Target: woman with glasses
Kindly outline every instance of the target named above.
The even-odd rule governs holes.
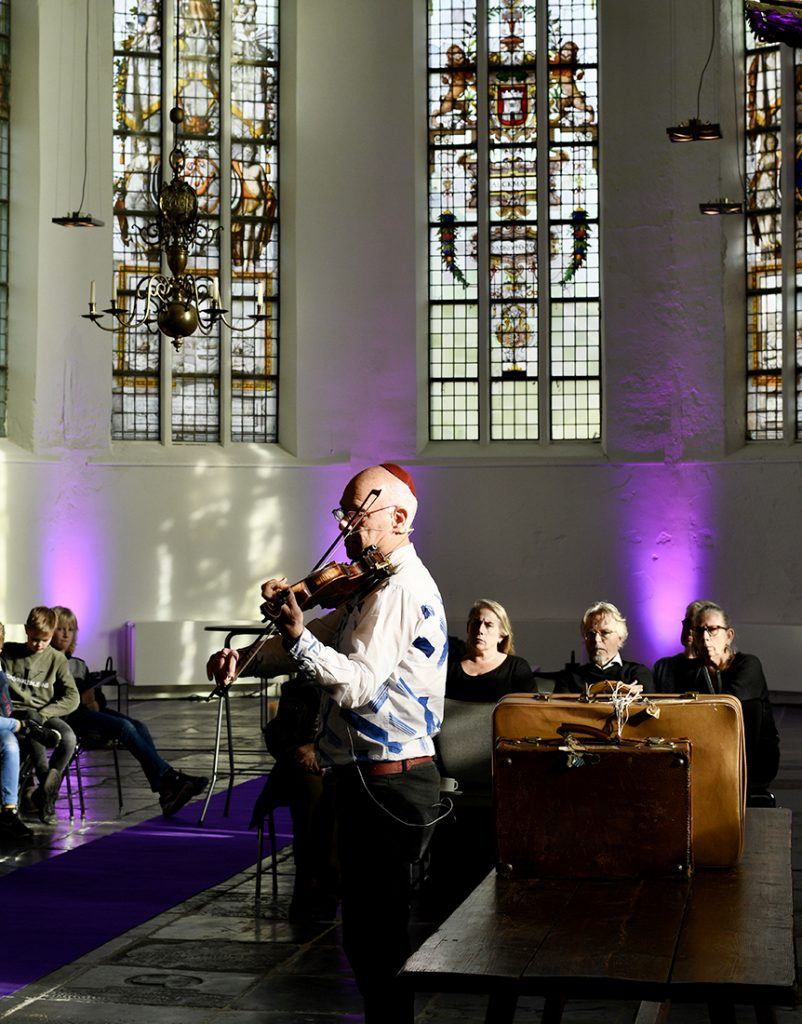
[[[681,624],[680,642],[683,650],[674,655],[660,659],[652,666],[656,693],[680,693],[696,689],[695,681],[698,665],[694,642],[694,621],[697,611],[709,602],[697,600],[687,605]]]
[[[767,789],[777,773],[779,762],[779,739],[769,699],[767,685],[760,661],[756,656],[736,651],[734,644],[735,632],[725,611],[715,603],[707,601],[701,604],[694,617],[694,650],[698,666],[694,691],[729,694],[738,697],[742,703],[746,746],[749,804],[754,805],[773,805],[773,798]]]
[[[465,642],[449,637],[449,664],[446,685],[446,697],[463,701],[494,703],[506,694],[533,690],[532,670],[526,660],[514,654],[513,634],[509,618],[503,606],[494,600],[483,599],[474,603],[469,612]]]

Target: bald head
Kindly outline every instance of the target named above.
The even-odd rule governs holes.
[[[354,512],[364,505],[364,515],[357,528],[346,541],[346,547],[350,556],[354,557],[367,547],[374,544],[385,554],[408,542],[407,537],[417,510],[417,499],[408,485],[382,466],[372,466],[358,473],[346,486],[341,501],[342,508],[347,511]]]
[[[384,506],[391,505],[403,508],[407,513],[409,527],[417,511],[417,500],[410,487],[395,475],[382,466],[372,466],[358,473],[350,482],[346,489],[346,493],[353,488],[357,506],[373,489],[380,492],[376,502],[371,507],[379,508]]]

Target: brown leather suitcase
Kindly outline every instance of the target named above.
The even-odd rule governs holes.
[[[684,737],[690,741],[693,753],[692,792],[693,819],[692,846],[694,866],[731,866],[739,860],[743,847],[746,788],[746,768],[741,701],[729,695],[684,694],[680,695],[650,695],[632,705],[622,733],[624,738],[645,740],[650,737],[669,739]],[[494,710],[494,742],[532,737],[555,738],[562,723],[576,723],[615,732],[616,717],[610,696],[592,696],[588,699],[572,694],[514,694],[503,697]],[[659,711],[659,718],[647,713],[649,708]]]
[[[613,878],[688,877],[691,871],[691,745],[686,741],[633,741],[575,735],[566,730],[565,739],[501,739],[496,746],[494,793],[497,821],[497,869],[505,877]]]

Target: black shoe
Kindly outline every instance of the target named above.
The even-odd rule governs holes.
[[[62,773],[55,769],[50,768],[42,784],[35,792],[32,799],[37,808],[39,818],[43,823],[51,825],[58,823],[55,812],[55,805],[62,779]]]
[[[34,837],[33,831],[24,824],[15,812],[9,809],[0,810],[0,843],[12,843],[19,844],[30,843]]]
[[[61,740],[61,734],[56,730],[45,726],[37,721],[31,720],[26,720],[18,733],[18,737],[23,738],[30,738],[48,748],[52,748],[58,745]]]
[[[196,796],[204,792],[210,783],[208,777],[188,775],[190,774],[179,773],[179,776],[189,781],[192,787],[192,795]]]

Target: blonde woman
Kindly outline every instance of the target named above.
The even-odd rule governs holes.
[[[500,603],[489,599],[483,599],[474,603],[468,614],[466,642],[450,640],[446,697],[459,700],[494,703],[507,693],[533,690],[532,670],[526,660],[515,655],[512,628],[506,611]]]

